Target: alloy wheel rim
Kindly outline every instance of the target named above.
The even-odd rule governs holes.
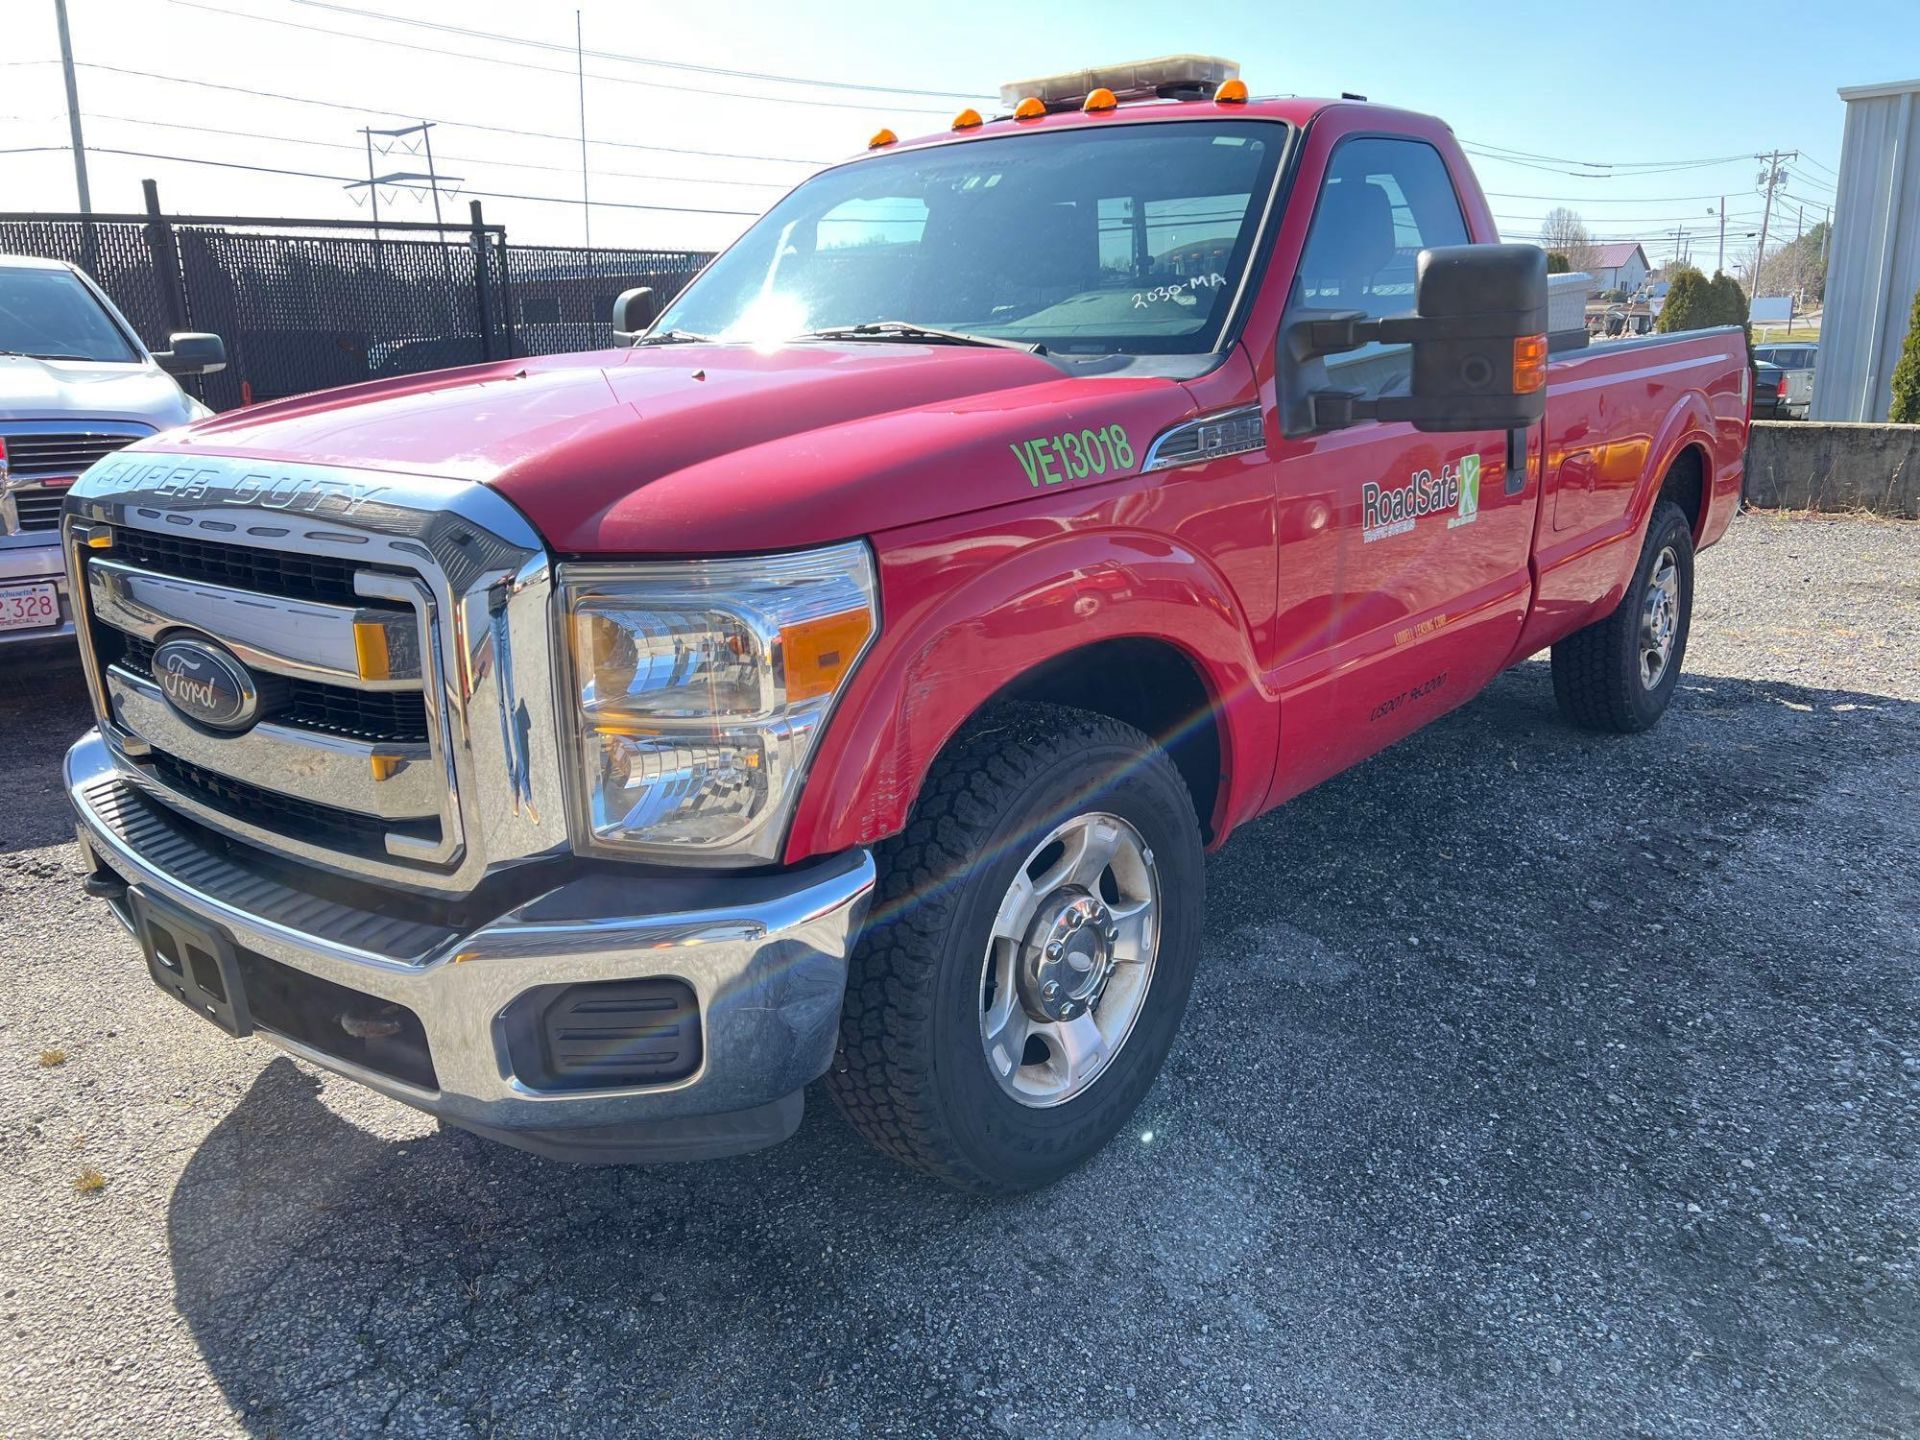
[[[996,915],[982,964],[978,993],[980,1041],[988,1068],[1004,1092],[1023,1105],[1042,1109],[1064,1103],[1087,1091],[1127,1043],[1151,988],[1159,941],[1160,885],[1153,852],[1130,822],[1107,812],[1089,812],[1059,824],[1034,846],[1014,875]]]
[[[1660,551],[1650,575],[1642,610],[1637,647],[1641,682],[1644,689],[1651,691],[1661,683],[1671,662],[1679,627],[1679,578],[1677,556],[1669,545]]]

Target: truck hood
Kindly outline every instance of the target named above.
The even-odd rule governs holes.
[[[557,551],[576,554],[653,554],[734,552],[826,542],[1019,499],[1048,481],[1045,467],[1028,473],[1026,441],[1121,425],[1134,455],[1133,469],[1155,433],[1193,411],[1186,388],[1166,378],[1070,377],[1044,358],[1011,349],[880,343],[801,342],[777,347],[685,344],[509,362],[366,384],[229,413],[139,447],[467,479],[494,487],[521,508]]]
[[[184,423],[193,417],[193,404],[171,377],[150,361],[118,363],[42,360],[25,356],[0,356],[0,420],[104,420],[149,424],[161,430]]]

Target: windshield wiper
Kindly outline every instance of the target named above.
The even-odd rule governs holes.
[[[0,351],[0,356],[62,361],[87,361],[93,357],[77,354],[29,352],[9,349]]]
[[[809,331],[796,338],[809,339],[873,339],[885,341],[929,342],[1003,348],[1039,355],[1046,353],[1044,345],[927,326],[900,320],[882,320]]]
[[[682,330],[675,329],[648,333],[633,342],[636,347],[654,344],[708,343],[714,343],[714,337]]]

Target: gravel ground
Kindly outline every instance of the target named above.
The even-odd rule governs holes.
[[[1,1434],[322,1435],[1486,1436],[1894,1436],[1920,1433],[1920,1020],[1914,971],[1920,959],[1920,525],[1750,516],[1703,562],[1689,674],[1663,727],[1631,741],[1580,736],[1556,720],[1545,664],[1526,664],[1462,711],[1250,828],[1212,862],[1209,945],[1182,1041],[1125,1139],[1064,1184],[1016,1203],[977,1203],[930,1187],[866,1150],[817,1096],[798,1138],[762,1155],[683,1169],[571,1170],[489,1145],[199,1023],[151,987],[128,940],[80,890],[54,775],[59,750],[86,722],[75,675],[0,674],[0,962],[13,987],[0,1013]]]

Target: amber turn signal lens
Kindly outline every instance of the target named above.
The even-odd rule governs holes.
[[[1027,96],[1020,101],[1013,112],[1015,119],[1022,120],[1042,117],[1046,112],[1045,103],[1037,96]]]
[[[1244,80],[1236,78],[1223,82],[1216,91],[1214,99],[1217,104],[1243,104],[1248,102],[1249,96],[1248,86]]]
[[[1546,335],[1519,336],[1514,340],[1513,363],[1513,388],[1515,394],[1529,394],[1542,389],[1546,382],[1548,344]]]
[[[897,143],[898,138],[895,132],[888,128],[882,128],[873,135],[868,144],[869,149],[885,147]]]
[[[951,126],[955,130],[959,130],[978,127],[983,123],[982,117],[976,109],[968,108],[960,112],[954,119]]]
[[[363,680],[383,681],[391,678],[391,662],[386,626],[376,621],[356,621],[352,627],[358,673]]]
[[[1117,98],[1112,90],[1106,87],[1098,87],[1089,92],[1083,103],[1083,110],[1090,113],[1115,110],[1118,103]]]
[[[780,638],[784,663],[786,700],[790,704],[832,693],[857,659],[870,633],[870,615],[865,609],[838,613],[782,627]]]

